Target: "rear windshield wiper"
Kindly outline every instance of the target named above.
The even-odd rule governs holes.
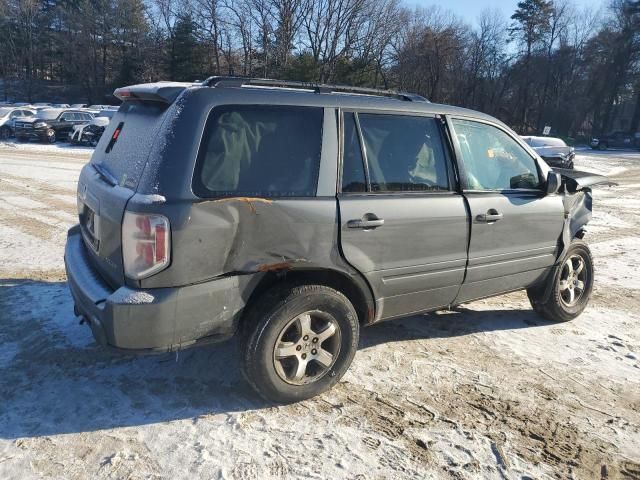
[[[92,166],[96,171],[102,179],[112,186],[116,186],[118,183],[117,181],[110,172],[109,172],[103,167],[101,165],[92,163]]]

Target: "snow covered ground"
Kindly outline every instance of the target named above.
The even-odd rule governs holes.
[[[415,478],[491,479],[558,478],[640,478],[640,153],[580,151],[575,167],[613,175],[620,186],[594,190],[594,217],[587,237],[595,252],[596,284],[591,305],[581,317],[567,324],[550,324],[533,314],[523,292],[465,305],[455,311],[412,317],[363,329],[360,347],[350,371],[334,390],[320,397],[291,406],[272,406],[258,400],[239,375],[237,346],[232,342],[175,354],[140,358],[114,355],[96,346],[87,328],[77,324],[65,280],[62,257],[66,229],[75,222],[75,181],[88,153],[76,154],[74,149],[29,145],[0,147],[0,479],[60,478],[185,479],[351,478],[364,479]]]

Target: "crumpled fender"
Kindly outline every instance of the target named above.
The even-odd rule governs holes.
[[[564,223],[561,240],[562,244],[554,268],[550,271],[548,279],[553,279],[562,260],[565,256],[574,238],[581,238],[586,231],[585,227],[592,217],[592,192],[591,187],[595,185],[607,185],[611,186],[618,185],[605,176],[592,173],[568,169],[554,168],[553,171],[561,175],[563,187]],[[546,281],[546,286],[543,298],[545,302],[551,294],[553,281]]]
[[[564,211],[564,223],[561,242],[562,244],[554,266],[550,271],[545,282],[545,290],[543,296],[543,302],[547,301],[552,292],[553,283],[553,279],[574,238],[582,238],[585,232],[585,226],[590,220],[592,216],[592,197],[590,188],[585,188],[575,193],[570,193],[565,191],[563,198]]]

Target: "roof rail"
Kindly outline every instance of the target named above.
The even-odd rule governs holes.
[[[385,90],[362,87],[358,87],[342,85],[331,85],[307,82],[257,78],[234,76],[213,76],[206,79],[202,84],[209,87],[219,88],[230,87],[257,86],[309,90],[319,94],[338,93],[347,93],[389,97],[404,101],[412,101],[429,102],[429,100],[417,94],[398,92],[391,90]]]

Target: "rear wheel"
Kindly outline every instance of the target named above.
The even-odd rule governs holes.
[[[608,146],[606,143],[600,143],[598,146],[599,150],[607,150]]]
[[[581,314],[588,304],[592,291],[594,276],[594,271],[591,253],[586,243],[580,240],[575,240],[570,246],[560,267],[556,269],[553,279],[552,291],[547,300],[543,298],[546,286],[527,289],[527,293],[532,306],[537,313],[549,320],[562,322],[572,320]]]
[[[11,131],[9,127],[3,126],[4,127],[0,127],[0,140],[5,140],[9,139],[11,135]]]
[[[248,381],[261,396],[268,400],[280,403],[288,403],[303,400],[317,395],[329,389],[338,382],[350,365],[357,349],[359,334],[358,317],[351,303],[342,293],[325,286],[315,285],[276,287],[264,295],[251,309],[244,320],[243,372]]]

